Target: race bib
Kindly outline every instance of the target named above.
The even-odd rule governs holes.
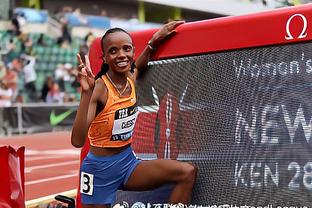
[[[81,173],[80,184],[80,193],[90,195],[94,194],[93,193],[93,181],[94,175],[92,174],[87,173],[82,171]]]
[[[131,138],[135,124],[138,113],[138,108],[135,106],[131,106],[131,107],[120,109],[115,112],[114,122],[113,126],[112,135],[112,140],[115,141],[125,141]]]

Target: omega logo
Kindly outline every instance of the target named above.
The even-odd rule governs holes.
[[[287,40],[291,40],[294,39],[294,38],[291,33],[290,30],[290,25],[292,21],[293,18],[297,16],[298,16],[302,19],[303,23],[303,26],[300,34],[297,38],[297,39],[301,39],[306,37],[307,35],[307,20],[305,16],[301,14],[295,14],[291,16],[288,20],[286,24],[286,30],[287,36],[285,36],[286,41]]]

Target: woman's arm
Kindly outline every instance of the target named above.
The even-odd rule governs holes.
[[[75,119],[73,125],[71,137],[71,144],[76,147],[79,148],[83,146],[85,142],[85,140],[87,133],[88,127],[89,125],[86,118],[88,117],[89,107],[92,111],[93,103],[94,102],[90,102],[92,94],[92,91],[88,92],[82,92],[81,95],[80,103],[78,107]]]
[[[163,26],[155,33],[154,33],[152,37],[143,51],[135,62],[136,66],[133,76],[134,76],[134,79],[137,79],[138,74],[143,70],[145,69],[147,65],[151,55],[157,48],[165,38],[170,36],[171,35],[176,32],[175,29],[179,25],[184,23],[184,21],[173,21],[168,23]]]
[[[88,130],[91,123],[94,119],[96,115],[96,110],[98,101],[100,100],[100,96],[104,96],[106,101],[106,90],[105,92],[103,81],[99,79],[95,81],[95,86],[93,91],[92,92],[88,91],[82,91],[80,103],[77,112],[74,122],[72,132],[71,142],[73,146],[80,148],[84,145]]]
[[[84,64],[79,54],[78,53],[77,57],[79,65],[78,68],[78,80],[81,86],[81,98],[80,103],[78,107],[76,116],[73,125],[71,140],[72,145],[76,147],[81,147],[84,145],[87,134],[88,129],[91,122],[95,116],[97,100],[99,95],[98,90],[98,84],[95,84],[94,76],[90,69],[89,59],[86,56],[86,63]]]

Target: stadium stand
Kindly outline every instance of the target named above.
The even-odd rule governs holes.
[[[81,50],[86,50],[90,42],[97,36],[102,35],[105,30],[111,27],[118,27],[127,26],[127,30],[132,31],[158,27],[160,24],[148,23],[143,24],[132,19],[128,20],[117,19],[101,16],[87,15],[76,12],[63,14],[56,19],[50,15],[46,10],[39,10],[28,8],[19,8],[15,8],[15,14],[14,18],[18,20],[23,19],[20,24],[21,30],[21,34],[14,32],[15,30],[11,25],[0,28],[0,43],[1,59],[5,64],[10,66],[11,62],[19,58],[21,54],[27,54],[36,57],[35,70],[37,76],[35,84],[37,92],[38,101],[43,101],[39,99],[41,90],[47,77],[56,78],[56,70],[60,65],[65,66],[72,66],[66,69],[69,73],[70,79],[67,78],[61,87],[65,91],[66,97],[71,97],[75,101],[80,98],[77,83],[75,80],[75,67],[77,63],[76,54]],[[29,95],[25,92],[24,85],[24,75],[20,70],[17,93],[22,96],[24,102],[29,102]],[[62,36],[57,36],[57,34],[63,34]]]

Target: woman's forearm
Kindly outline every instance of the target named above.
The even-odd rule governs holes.
[[[92,94],[92,91],[88,91],[86,92],[82,92],[81,94],[81,98],[80,103],[78,107],[76,116],[73,125],[72,133],[71,138],[71,142],[73,146],[78,147],[78,148],[83,146],[85,142],[85,138],[86,138],[89,125],[87,119],[88,113],[88,109]]]
[[[140,70],[145,69],[150,59],[150,57],[153,52],[152,48],[148,46],[146,46],[142,53],[140,55],[137,59],[135,63],[136,63],[136,66],[139,71],[142,71]]]

